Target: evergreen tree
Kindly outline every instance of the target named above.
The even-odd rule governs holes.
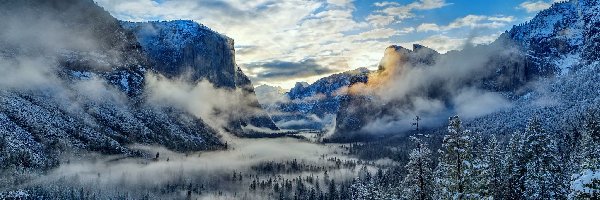
[[[582,134],[581,139],[579,143],[580,149],[579,155],[581,156],[579,161],[581,170],[590,169],[595,170],[600,168],[600,147],[597,145],[600,145],[600,116],[594,111],[588,111],[588,115],[587,113],[584,124],[584,130]]]
[[[569,199],[600,199],[600,139],[599,134],[600,124],[597,117],[588,113],[584,126],[584,130],[579,143],[578,160],[580,172],[573,176],[573,181],[571,179]]]
[[[444,137],[442,145],[443,150],[440,151],[440,161],[436,170],[436,176],[435,181],[436,187],[436,199],[464,199],[477,198],[477,194],[473,193],[473,187],[471,179],[473,178],[473,168],[472,163],[473,159],[472,150],[472,139],[470,131],[463,129],[460,118],[457,115],[449,118],[448,134]]]
[[[506,157],[505,161],[506,165],[503,171],[506,176],[503,188],[505,192],[502,199],[520,199],[525,190],[525,186],[524,182],[522,178],[526,172],[526,156],[524,148],[525,148],[525,134],[522,132],[517,132],[512,135],[510,139]]]
[[[510,199],[560,199],[566,197],[566,190],[563,177],[564,172],[559,153],[557,141],[553,139],[554,137],[543,129],[540,122],[537,118],[532,118],[528,123],[525,131],[513,134],[509,146],[509,153],[507,157],[507,165],[505,173],[507,174],[506,187],[507,194],[503,198]]]
[[[336,185],[334,180],[332,179],[331,179],[329,184],[328,191],[328,199],[330,200],[334,200],[338,199],[338,194]]]
[[[409,199],[414,199],[423,200],[432,199],[431,195],[433,192],[433,178],[431,166],[432,165],[431,158],[431,152],[425,143],[415,137],[410,138],[416,143],[416,148],[412,150],[409,156],[409,161],[406,166],[407,174],[403,181],[403,193],[404,198]]]
[[[476,183],[478,191],[482,198],[491,199],[501,199],[502,194],[503,192],[501,187],[503,182],[502,177],[503,176],[502,171],[503,162],[502,161],[502,151],[496,138],[493,134],[488,141],[487,146],[483,149],[481,158],[477,168],[477,174]]]
[[[541,124],[537,118],[533,118],[528,124],[525,133],[525,149],[527,162],[525,163],[526,173],[522,178],[524,179],[525,189],[523,197],[527,199],[559,199],[565,196],[562,175],[562,168],[560,164],[559,154],[557,141],[541,127]]]

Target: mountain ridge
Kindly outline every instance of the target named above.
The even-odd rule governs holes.
[[[64,162],[65,154],[76,154],[92,152],[130,156],[151,156],[152,152],[144,152],[130,148],[130,144],[162,145],[169,149],[182,152],[223,149],[227,147],[216,127],[186,110],[173,106],[160,106],[149,104],[146,88],[148,73],[161,74],[162,69],[154,70],[156,57],[149,56],[137,39],[135,33],[125,29],[120,22],[91,0],[43,1],[39,0],[8,1],[0,10],[0,23],[10,31],[0,33],[1,59],[0,68],[8,73],[0,77],[0,128],[0,162],[5,163],[2,168],[51,169]],[[239,89],[253,95],[253,90],[248,88],[251,83],[234,63],[232,39],[211,41],[226,50],[222,57],[209,57],[201,54],[197,57],[209,61],[229,61],[229,75],[222,79],[222,83],[213,78],[216,84],[229,90]],[[267,114],[231,122],[231,128],[243,136],[244,124],[265,124],[270,128],[277,129]],[[250,100],[257,107],[257,100]]]

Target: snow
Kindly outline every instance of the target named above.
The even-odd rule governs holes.
[[[77,78],[81,80],[91,80],[94,74],[90,72],[84,71],[72,71],[71,74],[72,76]]]
[[[190,20],[175,20],[173,21],[162,21],[140,22],[124,22],[120,23],[128,30],[134,30],[137,36],[138,42],[140,42],[145,51],[150,52],[155,52],[161,49],[168,49],[177,55],[181,55],[182,51],[186,45],[193,44],[193,41],[203,36],[211,34],[220,34],[215,32],[203,25]]]
[[[590,185],[594,182],[600,182],[600,171],[593,171],[589,169],[588,169],[581,173],[579,177],[572,182],[571,187],[572,193],[568,196],[572,197],[576,194],[578,193],[589,194],[600,194],[600,189],[596,188],[591,188]]]
[[[580,54],[568,54],[563,56],[559,59],[555,60],[555,63],[558,68],[559,66],[560,71],[560,75],[566,75],[571,69],[575,67],[575,65],[579,64],[581,60],[582,59]]]
[[[128,82],[129,74],[124,74],[126,75],[121,76],[120,80],[120,84],[124,90],[125,92],[129,92],[130,90],[129,84]]]

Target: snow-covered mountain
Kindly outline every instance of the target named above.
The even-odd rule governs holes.
[[[504,33],[492,44],[465,48],[460,51],[452,51],[432,59],[432,63],[422,62],[423,54],[416,48],[410,50],[395,46],[388,48],[382,62],[395,62],[393,71],[383,68],[372,74],[379,82],[366,83],[366,91],[345,98],[337,114],[336,135],[346,139],[355,133],[394,128],[394,132],[403,132],[402,127],[409,127],[415,115],[430,115],[424,123],[446,118],[452,114],[460,114],[469,110],[462,102],[477,99],[469,105],[476,105],[487,100],[495,101],[490,112],[470,114],[467,121],[498,133],[510,133],[524,126],[524,120],[535,115],[543,115],[546,123],[558,122],[563,118],[573,117],[596,104],[598,94],[596,77],[600,31],[598,31],[600,3],[593,0],[573,0],[557,3],[536,15],[531,21],[514,27]],[[428,83],[416,83],[410,81],[418,72],[426,73],[421,79],[427,79]],[[419,103],[439,108],[433,114],[423,110]],[[392,81],[385,80],[387,72],[394,74]],[[454,73],[451,79],[438,72]],[[585,90],[575,89],[575,85],[581,85]],[[408,88],[402,84],[417,85]],[[392,94],[382,94],[381,90]],[[395,53],[389,55],[388,51]]]
[[[235,63],[235,52],[233,39],[213,31],[205,26],[189,20],[175,20],[177,21],[147,22],[121,22],[124,28],[134,33],[153,66],[153,70],[168,77],[184,78],[193,83],[203,80],[207,80],[219,89],[231,90],[239,93],[246,98],[246,103],[255,108],[246,116],[232,120],[225,128],[239,135],[245,134],[241,127],[251,126],[273,130],[279,130],[268,114],[261,109],[250,80]],[[241,91],[234,91],[236,89],[241,89]]]
[[[365,68],[359,68],[357,69],[332,75],[322,78],[311,84],[304,82],[298,82],[288,93],[282,93],[278,89],[271,86],[260,86],[256,88],[261,103],[268,111],[279,127],[289,129],[309,129],[320,130],[325,128],[333,122],[335,114],[338,112],[340,101],[347,93],[347,87],[353,83],[366,82],[369,70]]]
[[[190,21],[135,23],[120,22],[91,0],[64,0],[58,1],[25,0],[3,2],[0,8],[0,25],[5,30],[0,33],[0,83],[0,162],[5,168],[18,167],[44,169],[56,166],[71,154],[91,151],[108,154],[141,155],[145,153],[128,148],[133,143],[161,145],[176,151],[190,151],[220,149],[225,147],[213,125],[185,110],[174,106],[157,106],[146,102],[148,95],[145,90],[147,72],[155,73],[169,78],[192,73],[188,81],[192,84],[201,79],[207,79],[220,89],[245,92],[251,105],[258,108],[258,104],[249,80],[235,64],[233,40]],[[242,126],[249,124],[259,127],[277,129],[269,117],[258,109],[258,113],[230,123],[231,127],[223,127],[241,134]],[[139,32],[136,28],[145,31],[151,27],[157,32]]]

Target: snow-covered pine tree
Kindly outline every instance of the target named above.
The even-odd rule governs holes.
[[[523,148],[520,148],[525,151],[525,157],[526,161],[525,166],[526,172],[522,178],[524,181],[524,189],[522,196],[523,199],[561,199],[565,197],[565,189],[563,185],[564,182],[561,175],[563,172],[560,162],[561,162],[556,139],[543,129],[541,123],[537,118],[533,118],[528,123],[525,132],[525,142],[521,144],[527,145]]]
[[[351,199],[360,200],[389,200],[398,199],[396,194],[389,188],[381,183],[380,176],[376,175],[376,176],[371,175],[366,166],[363,166],[359,172],[359,176],[353,180],[350,186],[350,193]]]
[[[502,174],[503,164],[502,151],[495,136],[493,134],[488,140],[485,146],[477,149],[475,153],[476,157],[474,160],[474,173],[473,185],[476,192],[479,196],[479,199],[501,199]],[[481,141],[476,141],[476,143],[484,143]]]
[[[465,199],[478,198],[478,194],[472,192],[474,188],[472,184],[473,172],[473,167],[472,163],[473,159],[472,148],[472,141],[471,132],[463,128],[460,118],[457,115],[449,118],[448,134],[444,137],[442,145],[443,150],[440,151],[440,161],[436,169],[435,176],[436,192],[435,199]]]
[[[598,116],[592,116],[589,112],[584,123],[584,130],[580,139],[578,157],[580,165],[579,167],[580,171],[579,173],[574,175],[571,180],[569,199],[600,199],[600,140],[600,125]]]
[[[433,189],[433,176],[431,167],[432,163],[431,158],[431,152],[425,143],[419,139],[415,137],[411,137],[415,144],[416,148],[411,151],[409,155],[409,161],[406,166],[407,175],[403,181],[403,194],[405,199],[414,200],[412,199],[425,200],[432,199]]]
[[[524,181],[522,178],[526,172],[526,154],[524,150],[525,146],[525,134],[522,132],[516,132],[512,134],[510,139],[505,160],[505,165],[504,169],[505,179],[503,187],[504,192],[501,199],[521,199],[522,195],[525,190],[525,186]]]
[[[600,116],[597,111],[588,111],[584,123],[584,130],[581,137],[580,144],[581,149],[580,156],[580,165],[581,169],[589,169],[596,170],[600,169],[600,149],[598,145],[600,145]]]

